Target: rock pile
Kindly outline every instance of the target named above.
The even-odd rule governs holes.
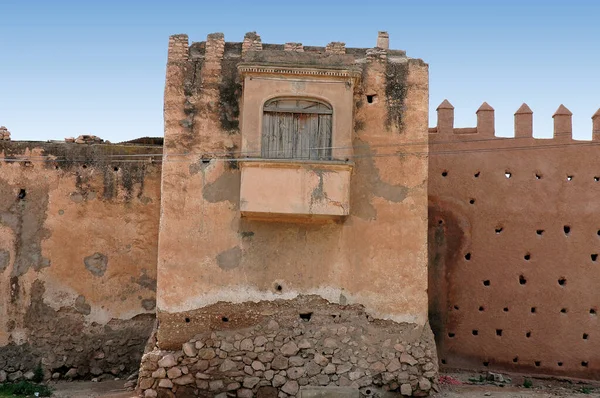
[[[180,351],[167,351],[156,348],[143,356],[138,382],[138,390],[143,397],[199,396],[204,397],[292,397],[297,395],[301,386],[327,386],[354,387],[367,396],[376,391],[393,391],[406,396],[426,396],[432,388],[436,388],[437,370],[436,354],[431,348],[430,336],[424,335],[410,341],[402,340],[408,336],[388,327],[377,326],[367,321],[321,324],[301,320],[295,321],[291,328],[282,327],[276,320],[272,320],[246,329],[203,333],[183,344]]]
[[[104,140],[94,135],[81,135],[76,138],[70,137],[65,138],[65,142],[69,143],[86,144],[91,144],[100,143],[104,142]]]
[[[0,141],[9,141],[11,136],[10,132],[8,130],[5,126],[0,126]]]

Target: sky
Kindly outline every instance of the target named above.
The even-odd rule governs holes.
[[[534,137],[552,137],[552,115],[561,103],[573,112],[574,138],[591,139],[591,115],[600,107],[600,2],[593,0],[454,1],[450,0],[330,1],[229,1],[175,0],[171,1],[105,0],[52,1],[0,0],[0,123],[11,131],[13,140],[48,140],[90,134],[115,142],[146,136],[163,136],[162,104],[168,37],[173,34],[187,33],[192,41],[204,41],[208,33],[223,32],[227,41],[242,41],[245,32],[255,31],[261,35],[263,43],[301,42],[305,45],[323,46],[332,41],[344,41],[347,47],[375,47],[378,30],[389,31],[391,48],[406,50],[409,57],[423,59],[430,67],[430,127],[436,124],[436,108],[446,97],[455,107],[455,127],[471,127],[476,125],[475,111],[485,100],[496,109],[496,136],[513,136],[513,114],[524,101],[534,110]]]

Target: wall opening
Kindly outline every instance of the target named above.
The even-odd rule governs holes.
[[[372,94],[370,95],[366,95],[367,101],[369,104],[376,103],[377,101],[377,96],[376,94]]]
[[[20,200],[24,200],[26,196],[26,190],[24,189],[20,189],[18,195],[18,199]]]
[[[567,281],[566,282],[566,278],[562,277],[558,279],[558,284],[561,286],[565,286]]]
[[[306,322],[310,321],[313,314],[312,312],[308,312],[304,313],[300,313],[299,316],[302,320]]]

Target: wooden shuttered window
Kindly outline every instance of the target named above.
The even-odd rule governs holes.
[[[331,159],[332,129],[332,108],[327,104],[321,102],[303,99],[274,99],[265,103],[263,116],[261,154],[262,158],[285,159],[327,160]]]

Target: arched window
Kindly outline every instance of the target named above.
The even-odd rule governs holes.
[[[263,118],[261,154],[263,158],[304,159],[326,160],[331,159],[332,129],[332,109],[330,105],[315,100],[292,98],[277,98],[265,102]]]

